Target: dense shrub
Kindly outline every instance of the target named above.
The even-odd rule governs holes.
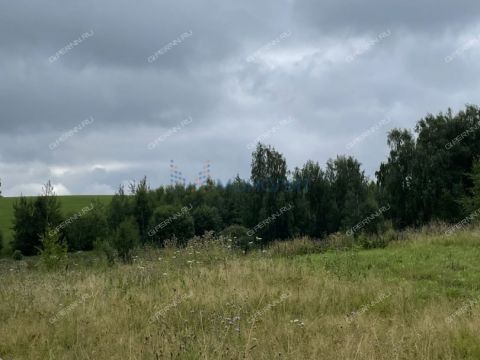
[[[376,230],[371,232],[363,231],[354,235],[354,244],[359,246],[365,249],[382,248],[386,247],[390,242],[396,239],[397,232],[393,229],[392,222],[390,221],[379,221],[375,226]]]
[[[104,255],[108,265],[111,266],[115,263],[115,250],[111,242],[107,239],[99,239],[94,242],[94,247],[96,250]]]
[[[103,205],[97,201],[91,204],[91,207],[86,207],[80,212],[71,216],[67,217],[67,219],[74,219],[64,230],[65,237],[70,251],[87,250],[92,250],[94,243],[97,239],[105,239],[107,235],[108,225],[105,210]]]
[[[0,253],[1,253],[3,246],[3,234],[0,228]]]
[[[125,262],[130,262],[132,259],[133,251],[138,245],[140,241],[140,237],[137,225],[133,218],[128,219],[123,221],[118,227],[114,234],[112,244],[116,251],[119,257]]]
[[[22,254],[20,251],[21,250],[14,250],[12,254],[12,259],[16,261],[19,261],[23,259],[23,255]]]
[[[273,255],[279,256],[290,257],[300,255],[305,255],[315,253],[319,253],[325,250],[325,248],[320,241],[311,239],[306,237],[301,238],[297,238],[290,241],[276,241],[271,244],[268,249],[269,253]]]
[[[110,230],[114,230],[118,228],[119,225],[130,216],[132,212],[131,207],[131,202],[129,198],[125,193],[123,186],[120,186],[118,191],[112,198],[107,210],[107,219]]]
[[[194,210],[192,214],[194,221],[195,235],[203,235],[207,231],[213,231],[217,232],[221,229],[222,221],[220,214],[217,208],[205,205],[202,205]]]
[[[472,187],[468,190],[468,194],[462,200],[463,207],[465,215],[467,216],[477,212],[480,207],[480,159],[476,159],[472,167],[471,171],[468,175],[469,179],[472,183]],[[478,222],[478,217],[475,221]]]
[[[368,235],[364,233],[360,233],[356,239],[356,241],[362,248],[366,249],[383,248],[387,246],[387,242],[385,237],[378,235]]]
[[[227,238],[227,240],[232,240],[233,245],[237,248],[241,249],[245,251],[249,249],[249,243],[253,243],[253,237],[247,235],[248,230],[250,230],[245,227],[240,225],[232,225],[221,231],[220,235],[221,235]]]
[[[185,207],[181,208],[168,205],[160,207],[155,210],[150,223],[150,229],[148,233],[149,239],[156,245],[163,246],[166,240],[175,237],[180,245],[184,245],[194,234],[194,221],[189,212],[191,208]]]

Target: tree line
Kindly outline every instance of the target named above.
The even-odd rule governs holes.
[[[149,244],[161,246],[172,239],[180,246],[192,237],[210,231],[234,237],[236,245],[243,248],[252,243],[263,246],[272,241],[304,236],[321,239],[332,233],[341,231],[354,238],[364,233],[380,235],[388,229],[400,229],[419,226],[434,221],[453,223],[460,220],[480,207],[480,108],[469,104],[465,109],[454,115],[451,110],[435,115],[428,115],[417,123],[414,132],[404,129],[395,129],[389,132],[387,142],[390,149],[388,157],[380,166],[373,180],[366,176],[358,160],[351,156],[339,156],[328,161],[323,169],[317,162],[309,160],[300,168],[289,170],[284,156],[271,146],[259,143],[252,154],[250,179],[246,180],[238,176],[224,185],[209,179],[203,186],[187,185],[163,186],[151,190],[145,178],[125,189],[122,185],[107,206],[95,200],[87,212],[62,216],[60,200],[54,194],[50,182],[46,185],[43,194],[35,198],[20,197],[14,205],[14,233],[13,248],[25,255],[33,255],[41,251],[45,238],[55,236],[72,251],[93,249],[95,245],[113,247],[121,257],[128,259],[134,246]]]

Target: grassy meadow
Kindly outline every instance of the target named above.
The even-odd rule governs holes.
[[[110,202],[112,195],[98,195],[94,196],[90,195],[79,195],[77,196],[58,196],[60,203],[61,201],[62,211],[65,216],[69,214],[78,212],[83,208],[90,205],[93,200],[97,199],[106,204]],[[3,233],[5,238],[4,240],[6,248],[11,241],[13,236],[11,228],[14,215],[13,212],[13,204],[20,198],[16,197],[0,197],[0,229]]]
[[[320,247],[307,240],[275,244],[265,250],[256,250],[244,255],[230,248],[228,240],[221,244],[207,239],[192,241],[187,248],[145,249],[138,253],[133,263],[108,266],[102,255],[96,252],[70,254],[66,270],[47,272],[36,257],[20,261],[0,259],[0,359],[36,359],[390,359],[480,359],[480,231],[467,231],[447,237],[440,233],[409,233],[382,249],[365,250],[357,248],[342,249],[338,246]]]

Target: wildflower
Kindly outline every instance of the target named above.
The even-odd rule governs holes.
[[[304,322],[303,322],[298,319],[293,319],[295,320],[292,320],[289,322],[297,325],[301,327],[305,326],[304,325]]]

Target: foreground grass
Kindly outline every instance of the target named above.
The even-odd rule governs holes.
[[[299,256],[278,256],[273,249],[242,256],[226,248],[197,245],[181,250],[149,250],[140,254],[133,264],[107,267],[98,254],[73,254],[67,271],[48,273],[41,269],[36,259],[19,262],[4,260],[0,265],[0,357],[5,360],[16,359],[306,359],[480,359],[480,255],[480,233],[470,232],[451,237],[415,235],[405,242],[392,244],[385,249],[336,251]]]

